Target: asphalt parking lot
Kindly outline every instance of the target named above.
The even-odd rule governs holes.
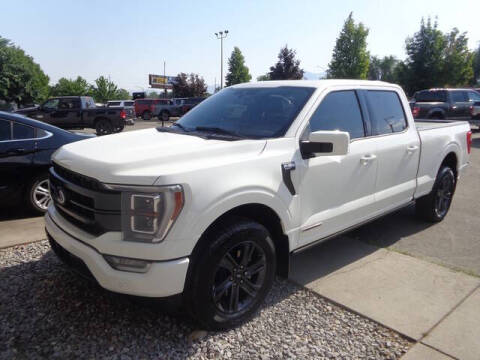
[[[0,358],[55,358],[90,357],[127,359],[134,358],[272,358],[336,358],[397,359],[410,349],[414,342],[411,338],[334,303],[292,282],[277,282],[265,305],[252,321],[239,328],[222,333],[205,333],[186,317],[179,314],[173,316],[163,313],[157,304],[110,293],[70,273],[53,255],[44,239],[42,218],[30,218],[21,208],[0,208],[0,247],[12,245],[12,239],[18,243],[34,243],[6,248],[0,251]],[[329,257],[315,276],[320,280],[339,270],[348,269],[348,264],[367,256],[369,252],[347,252],[341,247],[352,239],[424,260],[480,278],[479,207],[476,200],[480,194],[480,133],[474,136],[470,168],[459,182],[451,211],[444,222],[432,226],[416,219],[408,208],[367,225],[346,235],[342,241],[333,240],[318,247],[314,251],[328,251]],[[134,127],[127,127],[125,131],[158,126],[162,122],[152,121],[148,122],[138,121]]]

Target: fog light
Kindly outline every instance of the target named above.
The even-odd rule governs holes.
[[[148,271],[151,265],[151,261],[136,259],[121,257],[109,255],[104,255],[105,260],[109,263],[111,267],[117,270],[122,271],[135,272],[140,273],[144,273]]]

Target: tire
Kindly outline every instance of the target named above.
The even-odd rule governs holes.
[[[169,121],[170,115],[168,111],[162,111],[160,114],[159,118],[160,120],[166,122],[164,121]]]
[[[190,313],[204,328],[215,331],[228,329],[239,325],[251,317],[263,302],[271,288],[275,277],[276,260],[274,244],[268,231],[264,226],[248,219],[237,217],[232,217],[218,226],[208,234],[200,250],[194,253],[188,278],[186,290],[186,304]]]
[[[51,199],[50,196],[49,178],[48,173],[42,173],[35,176],[27,185],[25,196],[25,202],[27,207],[34,213],[39,215],[43,214],[47,211],[48,205]]]
[[[442,166],[439,171],[431,192],[427,195],[416,200],[416,211],[417,215],[427,221],[436,223],[442,221],[448,213],[453,197],[456,185],[456,178],[452,169],[447,166]]]
[[[113,132],[115,133],[119,133],[122,132],[125,126],[126,125],[121,124],[123,125],[120,125],[116,127],[115,127]]]
[[[105,119],[101,119],[97,121],[95,127],[97,136],[107,135],[110,134],[114,132],[114,128],[112,124],[109,120]]]
[[[151,120],[152,116],[151,112],[149,111],[145,111],[144,113],[143,111],[142,118],[142,119],[147,121],[150,120]]]

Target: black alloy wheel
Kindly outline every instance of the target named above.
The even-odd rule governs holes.
[[[452,200],[455,187],[455,180],[454,175],[447,171],[440,180],[438,186],[436,190],[435,199],[435,212],[439,218],[443,218],[447,213],[449,209]]]
[[[218,265],[215,274],[214,285],[212,289],[212,297],[218,310],[227,314],[234,314],[250,306],[257,296],[265,281],[266,261],[266,255],[262,248],[252,241],[245,241],[235,246],[227,251]]]
[[[114,128],[110,121],[109,121],[105,119],[100,119],[102,120],[97,121],[95,129],[96,129],[96,134],[100,136],[110,134],[114,132]]]

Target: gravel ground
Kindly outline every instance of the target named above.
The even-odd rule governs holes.
[[[159,311],[155,306],[123,296],[106,292],[96,285],[86,281],[69,272],[55,257],[46,241],[0,250],[0,359],[47,358],[107,358],[111,359],[184,358],[200,359],[221,358],[244,359],[326,358],[345,359],[397,359],[409,349],[412,344],[394,332],[334,305],[306,290],[288,282],[276,282],[266,304],[252,321],[236,329],[221,333],[207,333],[197,329],[189,319],[179,316],[170,316]]]

